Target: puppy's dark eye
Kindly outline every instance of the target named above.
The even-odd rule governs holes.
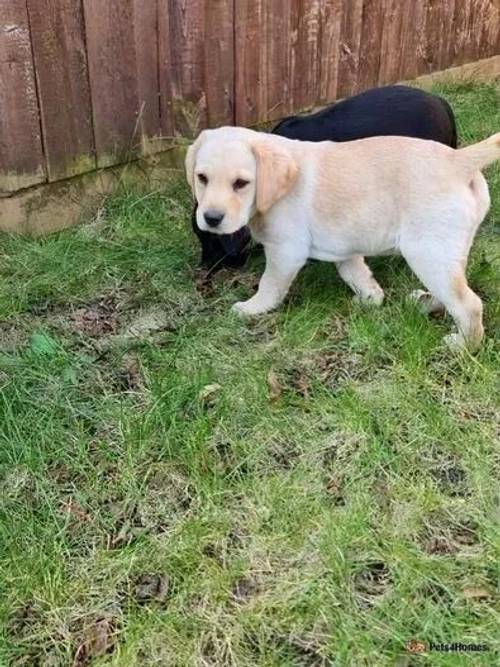
[[[249,182],[248,180],[241,179],[237,179],[233,184],[233,189],[236,190],[234,191],[243,189]]]
[[[208,183],[208,178],[203,174],[201,173],[197,175],[199,182],[205,185]]]

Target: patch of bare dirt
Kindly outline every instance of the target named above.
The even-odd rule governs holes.
[[[110,296],[99,300],[84,307],[75,310],[72,315],[72,320],[74,328],[79,332],[87,336],[98,337],[115,333],[117,329],[118,317],[118,310],[116,300]]]
[[[214,407],[218,399],[218,396],[222,388],[220,384],[215,383],[213,384],[209,384],[203,387],[200,391],[198,395],[198,400],[202,407],[206,409]]]
[[[453,556],[463,552],[463,554],[476,552],[480,547],[479,538],[477,533],[478,527],[472,522],[455,522],[449,518],[448,522],[445,517],[437,518],[430,520],[425,529],[421,542],[423,550],[430,555],[441,556]]]
[[[354,587],[357,599],[363,605],[372,605],[378,597],[382,596],[386,591],[390,583],[390,573],[385,563],[378,561],[374,561],[365,564],[363,568],[357,572],[354,578]]]
[[[164,574],[145,574],[138,577],[135,583],[134,590],[134,600],[140,605],[145,605],[153,603],[164,603],[167,599],[169,592],[169,582],[168,577]]]
[[[322,632],[318,630],[308,632],[304,632],[300,634],[294,632],[287,635],[280,635],[274,634],[271,641],[288,657],[292,660],[293,665],[299,667],[326,667],[333,664],[324,654],[328,641],[329,636],[326,632]]]
[[[28,323],[24,322],[21,320],[16,320],[14,321],[0,321],[0,350],[5,353],[9,353],[14,352],[25,345],[29,337],[28,333],[29,329]],[[3,382],[0,376],[0,387],[7,378],[7,373],[0,373],[4,378]]]
[[[119,549],[130,544],[142,535],[163,533],[170,529],[190,511],[195,501],[195,492],[189,481],[178,471],[171,466],[161,464],[157,464],[148,471],[145,485],[140,497],[136,499],[130,499],[116,500],[109,503],[103,508],[113,529],[108,532],[107,545],[108,549]]]
[[[341,506],[345,505],[344,491],[343,486],[343,479],[341,474],[332,474],[327,477],[325,481],[325,490],[328,497],[335,506]]]
[[[469,494],[466,483],[466,475],[464,469],[457,460],[443,460],[436,466],[431,469],[431,474],[441,491],[452,497],[463,497]]]
[[[251,575],[237,580],[233,586],[231,592],[231,597],[234,602],[238,604],[243,604],[259,592],[261,587],[257,579]]]

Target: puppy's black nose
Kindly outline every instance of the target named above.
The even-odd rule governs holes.
[[[224,213],[221,213],[215,210],[209,210],[204,213],[204,218],[208,226],[212,227],[216,227],[220,224],[224,217]]]

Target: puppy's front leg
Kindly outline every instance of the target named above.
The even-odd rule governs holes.
[[[270,311],[278,306],[283,300],[297,274],[307,260],[307,255],[298,254],[296,247],[265,245],[266,267],[259,284],[258,292],[247,301],[235,303],[231,309],[241,315],[251,316]]]
[[[363,257],[360,254],[343,261],[336,262],[337,268],[341,277],[351,288],[359,300],[377,305],[382,303],[384,296],[384,292],[373,276]]]

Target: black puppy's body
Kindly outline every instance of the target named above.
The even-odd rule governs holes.
[[[456,125],[452,109],[444,99],[421,90],[405,86],[396,85],[372,89],[341,101],[315,113],[303,116],[294,116],[284,119],[275,126],[272,132],[288,138],[319,142],[327,139],[335,141],[348,141],[375,136],[405,136],[433,140],[456,148],[457,142]]]
[[[302,116],[292,116],[280,121],[271,132],[288,138],[309,141],[323,141],[328,140],[340,142],[376,136],[405,136],[433,140],[457,148],[456,124],[452,109],[444,99],[421,90],[405,86],[397,85],[372,89],[334,104],[316,113]],[[193,230],[198,237],[202,247],[201,265],[212,272],[224,267],[238,268],[244,264],[248,255],[247,249],[251,236],[246,226],[233,235],[220,235],[200,230],[196,223],[196,204],[192,216]]]

